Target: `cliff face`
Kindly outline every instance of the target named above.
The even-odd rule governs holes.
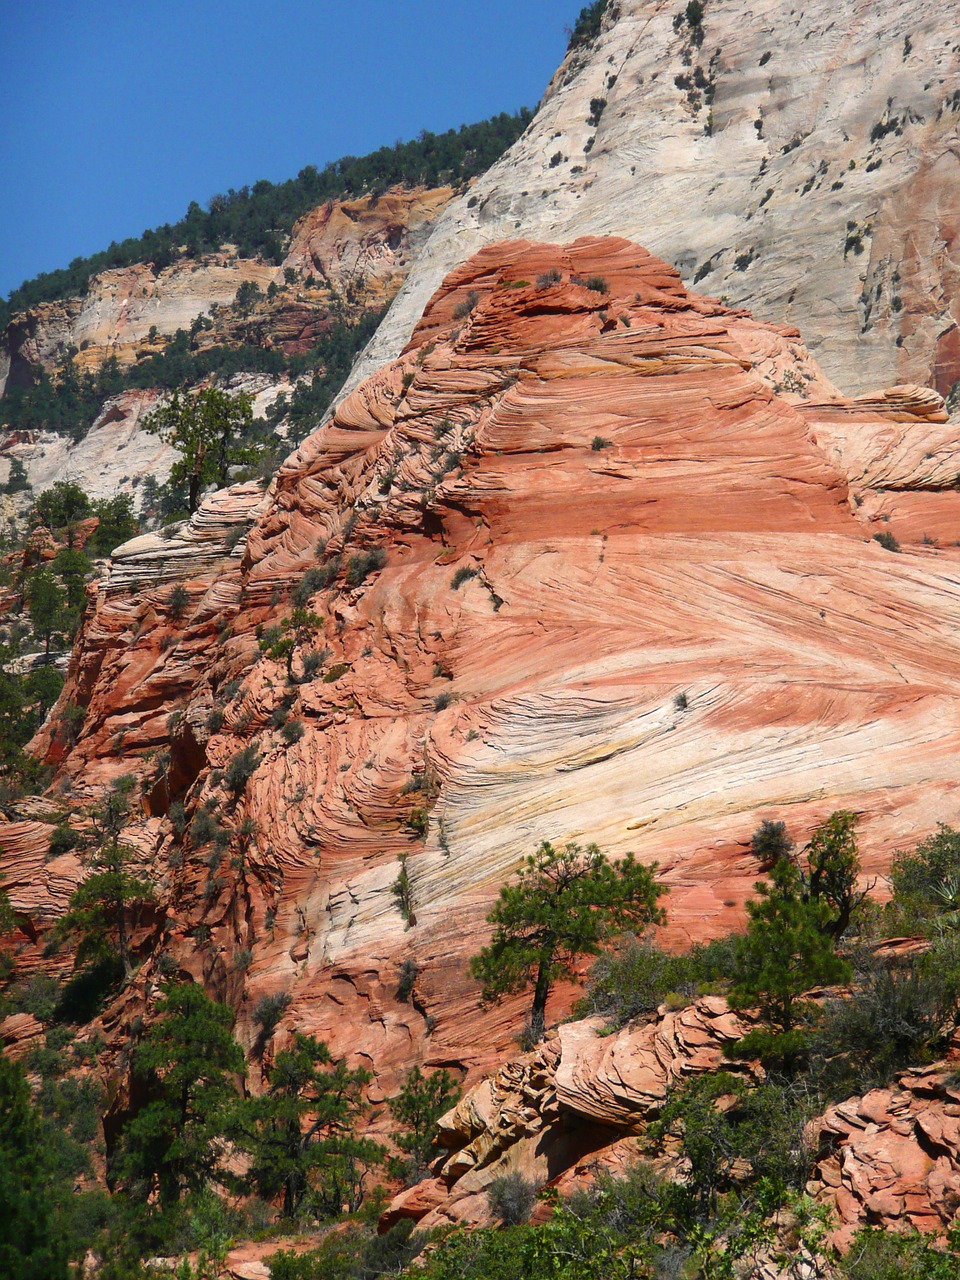
[[[103,272],[92,278],[85,296],[40,305],[15,317],[4,334],[5,358],[0,395],[10,370],[26,364],[41,364],[50,370],[73,346],[79,350],[78,366],[95,369],[112,355],[125,365],[164,346],[164,340],[211,310],[231,307],[241,285],[249,282],[265,292],[270,284],[286,285],[285,271],[292,271],[296,282],[268,309],[281,345],[296,350],[297,324],[290,314],[298,315],[304,329],[304,306],[312,319],[329,319],[336,293],[341,312],[384,305],[397,291],[426,232],[454,194],[450,188],[406,190],[398,187],[378,197],[368,196],[348,201],[329,201],[308,213],[295,225],[286,257],[279,267],[256,259],[246,259],[227,249],[199,260],[184,259],[158,271],[150,262]],[[255,336],[228,322],[205,332],[204,344]],[[304,281],[314,275],[315,282],[304,296]]]
[[[349,201],[329,201],[307,214],[294,228],[286,260],[278,267],[224,251],[198,261],[185,260],[158,271],[149,262],[102,273],[92,279],[86,296],[41,305],[16,317],[7,328],[0,360],[0,396],[8,377],[24,380],[28,366],[42,365],[50,372],[73,349],[78,370],[96,371],[111,357],[125,367],[162,352],[177,329],[191,330],[190,350],[249,347],[277,350],[289,358],[310,352],[337,322],[355,323],[369,310],[379,310],[395,296],[430,228],[454,194],[450,188],[397,190]],[[107,400],[89,433],[76,445],[66,437],[34,430],[11,433],[0,448],[0,454],[20,460],[36,493],[68,474],[93,497],[110,497],[119,492],[133,493],[146,475],[165,481],[174,453],[138,427],[157,402],[156,390],[130,390]],[[255,396],[254,411],[258,415],[279,393],[292,391],[289,379],[252,374],[240,383]],[[272,292],[243,307],[234,306],[238,289],[247,283]],[[200,317],[204,327],[190,329]]]
[[[57,715],[37,748],[59,764],[59,790],[83,803],[119,773],[140,773],[145,812],[133,835],[151,854],[168,916],[158,947],[234,1001],[252,1043],[251,1008],[265,992],[289,991],[287,1021],[370,1063],[388,1087],[395,1068],[417,1060],[479,1070],[492,1066],[518,1030],[520,1001],[480,1013],[464,965],[486,935],[483,918],[500,883],[540,839],[576,839],[657,862],[669,888],[667,942],[709,937],[737,925],[757,871],[748,841],[761,816],[783,819],[799,838],[840,805],[859,812],[865,873],[884,870],[894,849],[960,814],[955,768],[960,684],[955,433],[936,394],[907,386],[851,402],[824,379],[797,335],[686,291],[674,269],[627,241],[584,239],[568,247],[515,242],[487,248],[453,273],[430,303],[406,352],[348,396],[332,419],[287,460],[264,499],[251,485],[217,494],[173,542],[152,534],[120,549],[84,623],[62,701],[87,708],[79,739],[70,746]],[[412,887],[406,920],[392,891],[404,857]],[[401,961],[418,968],[409,1004],[396,996]],[[890,529],[906,543],[898,556],[870,539]],[[172,613],[171,587],[185,582],[190,605]],[[166,816],[172,800],[185,804],[186,819]],[[249,946],[253,964],[241,970],[234,956]]]
[[[798,324],[818,362],[840,387],[853,394],[892,380],[918,382],[947,393],[960,376],[960,291],[958,285],[960,46],[944,28],[940,12],[918,0],[882,5],[872,0],[814,1],[789,12],[773,0],[707,0],[701,26],[691,27],[681,1],[616,0],[595,43],[570,54],[559,70],[532,125],[506,156],[442,216],[423,254],[356,375],[356,381],[399,352],[440,279],[469,253],[500,238],[569,239],[585,233],[628,235],[679,268],[685,280],[769,320]]]

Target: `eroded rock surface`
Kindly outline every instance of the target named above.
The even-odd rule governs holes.
[[[435,1177],[398,1195],[382,1219],[383,1228],[403,1217],[413,1217],[427,1227],[446,1222],[483,1222],[490,1218],[485,1191],[496,1178],[515,1172],[539,1186],[549,1184],[569,1188],[588,1168],[621,1168],[640,1153],[635,1138],[659,1112],[670,1087],[703,1072],[725,1069],[748,1071],[744,1066],[724,1062],[723,1045],[741,1037],[745,1027],[720,998],[705,997],[680,1012],[663,1007],[646,1024],[604,1036],[602,1019],[564,1023],[537,1051],[510,1060],[472,1089],[438,1123],[438,1143],[442,1152],[434,1167]]]
[[[774,0],[708,0],[700,27],[691,27],[681,1],[621,0],[611,3],[598,41],[571,53],[557,72],[530,127],[499,163],[446,211],[354,378],[363,378],[400,351],[441,279],[470,253],[504,237],[563,240],[587,233],[628,235],[678,267],[687,283],[747,307],[764,319],[797,324],[822,367],[847,393],[872,390],[889,381],[929,384],[945,394],[960,378],[960,280],[956,242],[960,217],[960,162],[956,142],[960,94],[960,46],[937,8],[918,0],[879,5],[873,0],[815,0],[791,10]]]
[[[843,1248],[864,1225],[879,1225],[892,1230],[912,1227],[939,1234],[954,1222],[960,1205],[960,1090],[954,1078],[957,1071],[940,1066],[907,1072],[893,1085],[846,1101],[829,1109],[817,1126],[821,1145],[831,1152],[819,1163],[808,1190],[835,1210],[839,1224],[834,1239]]]
[[[376,1100],[414,1060],[475,1076],[498,1065],[522,1023],[523,1000],[481,1011],[465,963],[487,937],[486,914],[500,884],[540,839],[594,841],[614,855],[633,849],[668,884],[666,943],[676,946],[739,926],[757,871],[748,840],[761,817],[783,819],[799,839],[838,806],[858,811],[866,876],[885,870],[895,849],[960,816],[954,757],[960,732],[960,573],[947,477],[958,472],[937,399],[902,386],[859,403],[844,398],[816,367],[797,334],[685,291],[674,269],[625,240],[588,238],[566,247],[515,242],[489,248],[454,272],[430,304],[406,353],[358,388],[284,464],[265,499],[254,489],[230,489],[204,505],[188,534],[123,547],[84,624],[63,700],[87,708],[74,745],[54,721],[39,744],[81,801],[130,770],[143,777],[144,827],[170,920],[164,950],[237,1004],[244,1043],[254,1044],[253,1008],[263,994],[290,994],[284,1025],[313,1033],[377,1071]],[[915,503],[936,546],[909,541],[909,528],[870,517],[882,495]],[[412,890],[405,919],[393,890],[404,856]],[[225,835],[219,845],[192,824],[202,807]],[[888,528],[904,540],[899,556],[871,540]],[[408,1000],[397,995],[401,962],[416,967]],[[187,587],[189,606],[171,616],[175,579]],[[166,813],[173,801],[186,807],[175,828]],[[561,989],[550,1009],[558,1017],[570,1000]],[[237,776],[238,752],[254,753]]]

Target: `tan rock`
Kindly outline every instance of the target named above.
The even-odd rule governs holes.
[[[400,351],[441,279],[473,252],[507,236],[566,241],[583,234],[626,235],[678,267],[686,281],[774,322],[798,325],[826,374],[847,392],[871,391],[892,381],[934,386],[943,394],[960,378],[960,278],[955,257],[960,163],[955,144],[960,65],[954,43],[944,39],[940,12],[921,0],[884,5],[865,0],[840,6],[817,0],[786,14],[777,0],[729,0],[706,7],[699,45],[676,7],[649,0],[619,0],[596,43],[569,54],[548,87],[534,121],[503,159],[445,211],[352,381],[354,385]]]

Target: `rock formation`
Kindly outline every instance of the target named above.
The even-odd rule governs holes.
[[[135,541],[119,551],[86,616],[61,704],[86,708],[75,742],[56,713],[35,746],[60,769],[55,793],[86,803],[123,772],[141,776],[144,811],[135,838],[151,853],[168,920],[155,946],[235,1002],[247,1044],[257,999],[282,990],[292,996],[283,1024],[316,1034],[379,1072],[374,1098],[412,1061],[457,1068],[472,1078],[498,1064],[522,1022],[522,999],[481,1012],[465,964],[487,935],[484,917],[501,882],[541,838],[594,840],[614,855],[633,849],[669,885],[667,943],[707,938],[739,925],[757,871],[748,840],[761,817],[783,819],[800,839],[837,806],[858,811],[866,874],[884,871],[894,850],[960,815],[955,769],[960,681],[956,476],[960,465],[939,399],[907,385],[854,402],[821,375],[797,335],[685,290],[675,270],[626,240],[585,238],[568,247],[514,242],[487,248],[454,272],[431,301],[404,355],[368,380],[285,462],[265,498],[251,485],[209,498],[186,530]],[[400,962],[416,968],[409,1001],[396,994]],[[412,887],[403,913],[392,889],[404,864]],[[897,555],[871,539],[890,530],[905,544]],[[184,582],[190,605],[174,614],[171,587]],[[549,1010],[556,1017],[570,1002],[561,990]]]
[[[49,370],[74,347],[79,367],[96,369],[111,355],[128,364],[158,348],[178,329],[188,330],[199,315],[231,306],[242,283],[253,283],[264,293],[271,283],[283,285],[287,268],[297,277],[299,300],[283,295],[270,311],[278,314],[277,328],[282,332],[294,330],[291,314],[310,315],[316,324],[317,309],[329,320],[332,290],[354,305],[376,306],[392,299],[426,233],[454,193],[450,188],[408,190],[396,187],[379,197],[367,196],[348,201],[328,201],[305,215],[294,227],[287,256],[280,266],[241,257],[227,247],[198,261],[186,258],[159,270],[149,262],[105,271],[92,278],[85,295],[40,305],[12,319],[5,336],[0,395],[8,375],[25,365],[42,365]],[[229,334],[207,333],[205,343],[244,336],[242,324]],[[318,279],[318,290],[304,299],[303,283],[310,274]]]
[[[496,1178],[515,1172],[539,1186],[552,1185],[565,1193],[603,1168],[614,1172],[645,1154],[643,1137],[647,1124],[657,1117],[669,1087],[702,1072],[720,1069],[751,1073],[749,1065],[725,1062],[722,1046],[742,1034],[746,1024],[717,997],[706,997],[675,1013],[662,1006],[650,1020],[600,1038],[601,1020],[564,1023],[538,1051],[510,1060],[468,1092],[438,1124],[440,1152],[432,1178],[398,1194],[382,1218],[382,1229],[407,1216],[427,1228],[446,1223],[482,1224],[491,1220],[485,1192]],[[910,1226],[938,1234],[953,1222],[960,1202],[960,1091],[951,1069],[943,1064],[904,1073],[893,1085],[835,1105],[811,1125],[808,1136],[821,1153],[806,1191],[836,1213],[830,1241],[844,1250],[860,1227],[874,1224],[894,1229]]]
[[[875,1090],[832,1107],[817,1125],[821,1144],[829,1153],[819,1164],[808,1189],[819,1199],[833,1207],[841,1225],[833,1237],[842,1248],[864,1224],[896,1229],[907,1226],[938,1234],[953,1223],[960,1203],[960,1090],[954,1078],[957,1072],[941,1065],[909,1072],[888,1088]]]
[[[517,1172],[536,1185],[570,1186],[584,1168],[613,1168],[639,1153],[635,1139],[657,1115],[670,1087],[699,1073],[727,1069],[749,1072],[748,1068],[724,1062],[723,1045],[741,1037],[745,1028],[721,998],[705,997],[684,1010],[672,1012],[663,1007],[647,1024],[601,1038],[602,1019],[565,1023],[537,1051],[509,1061],[475,1087],[439,1122],[438,1143],[441,1149],[433,1180],[415,1186],[397,1196],[382,1220],[385,1228],[402,1217],[414,1217],[428,1227],[445,1222],[481,1222],[490,1220],[485,1191],[496,1178]]]
[[[683,0],[614,0],[597,41],[573,50],[558,70],[530,127],[506,155],[443,215],[355,377],[355,383],[398,353],[444,275],[482,246],[509,236],[565,240],[588,233],[628,235],[679,268],[687,285],[700,286],[763,318],[798,325],[826,374],[848,393],[874,389],[888,381],[922,383],[946,394],[960,378],[960,299],[957,246],[960,217],[960,162],[956,142],[960,94],[960,47],[937,9],[917,0],[888,5],[856,0],[841,5],[818,0],[788,11],[774,0],[706,0],[700,25],[690,25]]]
[[[0,396],[9,375],[13,383],[25,380],[28,369],[39,365],[51,372],[71,351],[78,370],[97,371],[109,357],[126,367],[162,352],[177,329],[191,330],[190,349],[255,347],[278,351],[288,358],[309,353],[339,320],[354,324],[368,311],[381,309],[395,296],[429,230],[454,193],[446,188],[392,189],[381,195],[325,203],[304,216],[294,228],[287,256],[280,266],[243,258],[225,249],[196,262],[187,258],[159,271],[147,263],[100,273],[91,280],[86,295],[38,306],[15,317],[6,330],[0,355]],[[130,390],[107,400],[88,434],[77,444],[65,436],[33,430],[12,432],[0,446],[0,454],[21,460],[35,493],[68,476],[93,497],[111,497],[120,492],[133,493],[147,475],[164,482],[175,455],[158,440],[139,429],[139,422],[157,403],[155,390]],[[293,390],[289,378],[254,373],[234,376],[236,387],[254,394],[254,415],[261,415],[279,394]],[[233,306],[239,287],[247,283],[272,292],[241,308]]]

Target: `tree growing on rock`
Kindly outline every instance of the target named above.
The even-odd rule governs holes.
[[[756,883],[758,898],[746,903],[750,921],[746,934],[738,941],[730,1003],[737,1009],[757,1008],[765,1026],[749,1033],[731,1049],[735,1056],[755,1056],[781,1061],[789,1074],[808,1045],[808,1028],[817,1016],[818,1007],[804,997],[813,988],[847,981],[851,973],[850,965],[836,953],[831,904],[825,896],[812,896],[793,858],[780,858],[771,870],[769,881]]]
[[[90,813],[95,845],[85,856],[84,861],[90,873],[72,894],[67,912],[58,923],[53,936],[54,946],[69,937],[76,938],[76,967],[97,966],[106,972],[118,961],[125,981],[130,981],[133,975],[130,940],[130,916],[154,901],[153,884],[132,869],[133,851],[119,839],[128,817],[135,780],[131,774],[116,780],[104,800]]]
[[[155,1009],[158,1016],[132,1054],[132,1067],[138,1095],[147,1100],[125,1126],[114,1167],[129,1192],[142,1201],[157,1193],[163,1208],[177,1203],[184,1192],[199,1192],[222,1171],[227,1149],[225,1136],[234,1121],[237,1099],[235,1080],[245,1072],[243,1051],[232,1035],[233,1015],[228,1007],[210,999],[198,984],[170,984]]]
[[[204,485],[216,482],[221,488],[227,484],[229,468],[234,465],[247,465],[256,462],[263,453],[262,446],[247,440],[252,424],[252,399],[246,394],[233,395],[211,386],[191,395],[177,391],[145,419],[143,427],[174,447],[181,455],[171,470],[170,479],[173,484],[187,484],[189,512],[196,512]]]
[[[69,631],[70,621],[67,614],[67,597],[55,575],[45,568],[37,568],[26,583],[25,592],[27,606],[36,637],[44,642],[45,656],[49,656],[51,641],[54,633]]]
[[[805,904],[818,904],[823,908],[819,917],[819,928],[836,941],[848,928],[853,913],[866,895],[866,891],[857,892],[856,887],[860,866],[856,835],[857,815],[850,810],[836,810],[814,830],[805,849],[798,852],[783,823],[764,820],[752,836],[751,849],[765,871],[774,868],[781,862],[790,862],[796,871],[798,895]]]
[[[413,1185],[426,1176],[433,1148],[437,1121],[459,1100],[460,1090],[456,1082],[445,1069],[425,1075],[416,1064],[408,1073],[400,1092],[396,1097],[387,1101],[392,1117],[404,1128],[390,1136],[404,1156],[390,1160],[390,1173],[404,1180],[407,1185]]]
[[[491,943],[469,962],[471,974],[481,982],[483,1000],[496,1002],[533,984],[534,992],[531,1014],[531,1036],[538,1040],[543,1034],[547,1001],[553,984],[561,977],[572,977],[574,962],[581,956],[598,954],[607,937],[664,921],[665,914],[656,901],[667,889],[655,881],[656,864],[644,867],[630,854],[613,864],[594,843],[583,848],[571,842],[558,850],[545,840],[521,867],[517,883],[502,886],[497,903],[487,918],[495,927]]]
[[[355,1126],[366,1107],[361,1093],[372,1077],[368,1070],[348,1068],[345,1059],[334,1060],[326,1044],[306,1035],[296,1034],[292,1048],[278,1052],[265,1093],[245,1103],[243,1144],[251,1155],[250,1177],[260,1194],[267,1198],[282,1197],[283,1217],[294,1218],[308,1202],[319,1219],[337,1217],[345,1207],[354,1212],[362,1202],[366,1173],[383,1159],[383,1149],[374,1141],[356,1136]]]

